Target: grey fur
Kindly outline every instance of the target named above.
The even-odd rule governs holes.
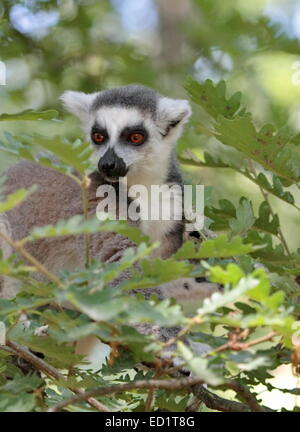
[[[143,112],[147,112],[155,119],[157,108],[157,104],[159,96],[154,90],[144,86],[140,85],[129,85],[121,87],[110,89],[100,92],[96,97],[92,105],[91,110],[93,111],[97,110],[102,107],[107,106],[120,106],[126,108],[136,108]]]
[[[161,244],[158,250],[160,258],[166,259],[177,252],[178,249],[182,246],[183,242],[184,225],[184,221],[182,220],[180,221],[174,221],[174,223],[171,231],[168,232],[161,240]]]
[[[183,185],[183,182],[181,173],[175,150],[172,153],[170,161],[169,160],[168,172],[166,180],[167,183],[172,183],[177,184],[181,186]]]

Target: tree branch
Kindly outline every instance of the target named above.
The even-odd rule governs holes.
[[[250,391],[247,387],[235,380],[233,380],[221,386],[225,388],[234,390],[244,401],[249,407],[251,411],[258,412],[265,412],[266,410],[264,407],[260,406],[255,397]]]
[[[47,363],[29,351],[29,349],[21,345],[11,341],[7,341],[5,346],[0,345],[0,349],[9,353],[20,357],[27,361],[31,364],[37,369],[41,371],[51,378],[58,380],[66,381],[65,376],[52,366]],[[95,408],[100,411],[110,412],[108,408],[92,397],[89,397],[85,399],[91,406]],[[85,393],[80,389],[69,388],[72,392],[79,396]]]
[[[255,345],[268,341],[272,340],[277,334],[276,332],[272,331],[266,335],[251,341],[247,342],[241,342],[235,339],[234,340],[230,340],[226,343],[220,346],[214,350],[208,353],[207,352],[207,356],[212,354],[219,353],[224,351],[229,350],[239,351],[247,349]]]
[[[86,400],[91,397],[102,396],[131,390],[144,389],[153,389],[176,390],[180,390],[180,389],[193,386],[193,385],[203,383],[203,380],[197,377],[189,377],[187,378],[178,379],[160,380],[151,379],[149,380],[140,380],[131,382],[124,384],[117,384],[92,390],[73,397],[59,403],[51,407],[48,411],[53,412],[59,411],[68,405],[76,403],[81,401]]]
[[[192,318],[191,317],[190,323],[185,327],[180,330],[176,336],[170,339],[166,342],[163,344],[163,348],[169,347],[170,346],[177,342],[177,341],[181,339],[197,324],[201,324],[203,320],[202,319],[200,316],[196,316]]]
[[[187,405],[185,409],[185,412],[198,412],[200,408],[203,403],[203,401],[197,397],[195,396],[193,396],[193,397],[189,403]]]
[[[55,283],[57,286],[61,287],[65,286],[63,284],[56,275],[48,270],[42,263],[37,260],[23,247],[22,240],[18,242],[13,241],[11,238],[4,233],[0,231],[0,237],[2,237],[12,248],[18,252],[29,262],[41,273],[45,275],[47,279]]]
[[[231,401],[223,398],[213,393],[208,390],[202,385],[194,385],[192,389],[193,394],[205,404],[208,408],[224,412],[251,412],[250,408],[245,404],[239,403],[241,402]]]
[[[42,359],[33,354],[28,348],[17,343],[7,340],[6,345],[12,350],[14,354],[22,358],[31,364],[37,369],[45,373],[48,377],[57,379],[58,380],[65,380],[65,377],[52,366],[47,363]],[[7,347],[0,346],[0,349]]]

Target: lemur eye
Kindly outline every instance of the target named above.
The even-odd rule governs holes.
[[[103,143],[106,140],[107,136],[100,132],[93,132],[92,135],[92,141],[93,139],[94,143],[99,144]]]
[[[144,134],[139,132],[134,132],[136,133],[132,133],[129,137],[129,139],[131,143],[136,145],[140,144],[144,142],[145,136]]]

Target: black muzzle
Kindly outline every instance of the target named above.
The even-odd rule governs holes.
[[[106,177],[110,178],[114,178],[123,177],[127,175],[128,169],[125,163],[122,158],[118,157],[114,150],[112,149],[108,149],[101,159],[99,160],[98,167],[99,172],[105,176]]]

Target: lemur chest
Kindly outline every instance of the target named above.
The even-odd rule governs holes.
[[[140,184],[128,185],[128,180],[124,178],[121,183],[109,184],[100,184],[96,194],[99,200],[97,207],[97,213],[99,218],[106,217],[107,212],[114,219],[128,220],[129,223],[138,226],[144,234],[148,236],[152,242],[160,242],[160,246],[154,254],[162,258],[166,258],[173,254],[182,244],[183,222],[183,203],[182,188],[180,184],[168,183],[170,184]]]

